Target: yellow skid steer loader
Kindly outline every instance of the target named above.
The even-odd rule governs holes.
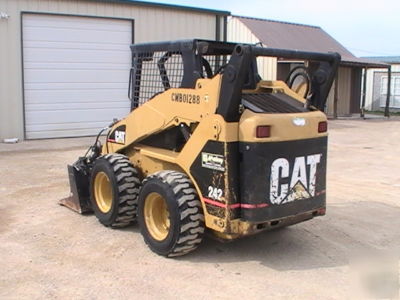
[[[101,131],[86,154],[68,167],[72,194],[60,203],[81,213],[93,211],[101,224],[114,228],[126,226],[137,220],[145,241],[154,252],[167,257],[179,256],[193,251],[200,243],[206,229],[220,239],[231,240],[265,230],[297,223],[325,214],[326,198],[327,120],[323,110],[340,61],[338,53],[317,53],[265,48],[252,45],[200,40],[136,44],[131,46],[133,60],[131,69],[129,95],[132,104],[130,114]],[[261,57],[273,57],[299,63],[289,73],[286,81],[264,81],[258,73],[257,59]],[[102,145],[98,138],[106,130],[106,140]]]

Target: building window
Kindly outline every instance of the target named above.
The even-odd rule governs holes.
[[[389,105],[389,107],[398,108],[400,108],[400,76],[392,76],[391,79],[391,95]],[[386,76],[382,76],[381,80],[380,93],[380,106],[385,108],[386,104],[387,90],[388,77]]]

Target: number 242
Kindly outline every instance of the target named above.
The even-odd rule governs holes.
[[[210,186],[208,188],[208,197],[212,199],[219,200],[221,200],[223,193],[222,189],[217,188]]]

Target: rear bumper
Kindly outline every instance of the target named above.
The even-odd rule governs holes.
[[[251,228],[250,232],[255,233],[256,233],[263,230],[269,230],[273,229],[287,226],[299,223],[304,221],[309,220],[315,217],[325,215],[325,207],[321,207],[316,209],[298,214],[280,218],[281,219],[276,219],[265,223],[253,224]]]
[[[235,220],[231,222],[229,231],[224,233],[218,232],[213,232],[214,236],[222,241],[228,241],[247,236],[256,234],[260,232],[265,231],[272,230],[296,224],[305,221],[312,219],[315,217],[325,215],[325,207],[321,207],[314,210],[304,212],[294,215],[284,217],[260,223],[255,223],[242,220]]]
[[[292,202],[286,204],[280,205],[270,205],[266,207],[260,207],[253,209],[241,208],[241,218],[242,220],[254,223],[258,223],[276,220],[298,215],[304,213],[308,213],[312,215],[315,211],[325,208],[326,204],[326,199],[325,194],[309,199],[296,200]]]

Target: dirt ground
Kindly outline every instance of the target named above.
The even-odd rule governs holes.
[[[33,141],[12,145],[0,144],[0,299],[161,299],[270,299],[283,298],[312,299],[338,299],[353,298],[353,258],[365,253],[395,255],[391,263],[397,264],[400,245],[400,120],[342,120],[330,121],[327,215],[304,223],[225,244],[206,238],[198,249],[190,255],[175,259],[166,259],[151,252],[144,243],[137,224],[122,230],[113,230],[100,225],[93,215],[82,216],[58,205],[57,201],[69,193],[66,164],[74,161],[91,142],[91,138]]]

